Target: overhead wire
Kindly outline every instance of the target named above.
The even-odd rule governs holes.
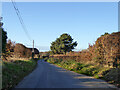
[[[17,6],[15,1],[11,0],[13,6],[17,15],[21,25],[26,35],[31,42],[31,38],[25,25],[23,19]]]

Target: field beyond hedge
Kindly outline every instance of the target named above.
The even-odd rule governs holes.
[[[119,79],[120,73],[120,68],[116,68],[104,67],[99,66],[95,64],[86,64],[78,62],[77,62],[74,60],[66,60],[60,59],[50,58],[46,60],[48,61],[47,62],[54,64],[65,69],[76,72],[82,74],[84,74],[90,76],[94,76],[96,78],[105,80],[109,83],[111,83],[117,86],[118,87],[120,87],[120,77]]]
[[[2,76],[2,89],[6,90],[14,88],[23,78],[31,72],[33,71],[37,64],[37,61],[33,60],[23,60],[25,61],[21,60],[17,60],[15,61],[11,61],[13,62],[7,61],[3,61],[3,65]]]

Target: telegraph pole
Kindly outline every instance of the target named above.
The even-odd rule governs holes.
[[[34,59],[34,41],[33,39],[33,43],[32,54],[32,59]]]
[[[33,48],[32,52],[34,52],[34,39],[33,42]]]

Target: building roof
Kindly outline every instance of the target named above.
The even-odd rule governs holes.
[[[35,54],[39,54],[39,50],[36,48],[34,48],[34,52]],[[32,51],[33,48],[28,48]]]

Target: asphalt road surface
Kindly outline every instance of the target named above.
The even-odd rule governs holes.
[[[52,64],[50,64],[46,62],[43,61],[45,60],[40,61],[39,59],[38,64],[35,70],[30,74],[23,79],[16,87],[17,88],[117,88],[114,85],[110,84],[108,84],[104,81],[99,79],[95,79],[92,77],[91,77],[84,75],[76,73],[71,71],[66,71],[68,70],[63,69]]]

